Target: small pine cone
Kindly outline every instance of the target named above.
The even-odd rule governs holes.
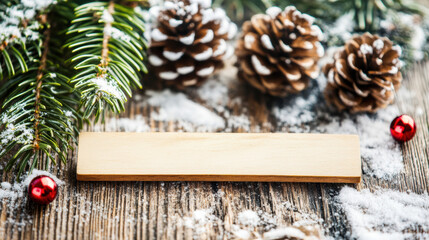
[[[303,223],[285,227],[284,228],[276,229],[267,232],[263,234],[263,239],[274,239],[295,240],[321,240],[325,239],[324,235],[324,231],[320,227],[320,226],[316,224],[312,225],[311,223],[303,222]]]
[[[248,82],[254,87],[265,93],[268,93],[274,96],[283,97],[290,93],[296,93],[301,91],[308,86],[310,79],[316,78],[320,72],[317,62],[324,54],[324,50],[319,41],[324,37],[319,27],[313,24],[314,18],[306,14],[303,14],[294,7],[289,6],[283,11],[277,7],[272,7],[266,10],[267,15],[263,14],[258,14],[253,16],[250,21],[246,21],[243,25],[243,34],[238,42],[238,46],[236,52],[238,58],[239,78]]]
[[[151,32],[151,41],[149,51],[149,62],[158,78],[168,85],[181,89],[190,86],[200,85],[204,80],[218,69],[223,68],[223,59],[233,54],[233,48],[228,46],[226,41],[234,37],[237,31],[236,25],[230,21],[222,9],[212,9],[210,0],[174,0],[170,1],[165,1],[162,8],[153,7],[150,11],[152,15],[156,15],[156,26]]]
[[[327,102],[335,106],[340,110],[349,110],[352,112],[374,112],[392,103],[394,99],[394,93],[400,86],[402,80],[402,76],[400,70],[402,63],[399,59],[401,52],[401,48],[393,45],[389,39],[368,33],[354,37],[346,43],[344,48],[336,53],[333,63],[327,64],[324,68],[324,72],[328,79],[328,83],[325,92],[325,97]]]

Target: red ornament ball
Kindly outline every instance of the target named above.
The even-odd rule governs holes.
[[[50,177],[48,176],[42,175],[34,178],[29,185],[28,189],[28,193],[31,200],[39,204],[48,204],[54,200],[56,198],[58,189],[56,182]]]
[[[405,142],[411,140],[414,136],[416,132],[416,125],[414,119],[408,115],[402,115],[397,117],[392,121],[392,122],[390,126],[390,130],[392,137],[396,140],[400,142]]]

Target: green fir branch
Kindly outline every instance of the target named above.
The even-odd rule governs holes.
[[[23,14],[25,7],[19,5],[20,1],[7,1],[1,0],[0,3],[0,84],[6,79],[13,77],[14,75],[28,71],[27,61],[28,62],[32,61],[32,56],[29,55],[33,49],[27,49],[27,42],[23,35],[25,35],[25,31],[31,34],[31,30],[26,27],[31,26],[38,20],[34,19],[25,19],[25,17],[15,13],[18,10],[22,10]],[[29,47],[38,47],[38,43],[32,42]]]
[[[18,73],[5,80],[0,90],[1,107],[0,112],[0,158],[12,154],[5,167],[6,171],[13,169],[17,170],[19,176],[26,170],[31,170],[36,167],[41,168],[47,168],[50,161],[56,164],[56,158],[65,162],[68,151],[76,140],[80,124],[80,114],[75,110],[79,102],[78,97],[70,83],[69,79],[57,59],[61,58],[62,54],[61,48],[64,43],[62,42],[61,27],[54,29],[50,23],[55,13],[51,13],[47,23],[41,25],[42,34],[40,38],[30,43],[36,47],[27,47],[26,52],[34,58],[30,61],[26,60],[27,71]],[[41,162],[46,156],[49,160],[45,166],[41,166]],[[56,20],[56,26],[61,21]]]
[[[0,81],[10,78],[20,73],[24,73],[28,71],[28,67],[27,62],[31,62],[34,58],[29,54],[35,52],[34,50],[37,50],[39,45],[34,42],[30,43],[28,47],[25,42],[21,42],[13,44],[9,44],[5,41],[0,44]],[[36,49],[27,49],[27,47],[32,48]]]
[[[75,9],[75,18],[67,33],[68,39],[64,47],[71,50],[71,57],[67,62],[77,71],[71,81],[81,96],[81,106],[84,110],[84,118],[87,119],[95,115],[95,123],[101,118],[103,122],[107,112],[119,113],[125,109],[124,105],[131,93],[133,87],[141,88],[140,77],[140,72],[148,72],[143,62],[147,45],[143,37],[144,25],[143,18],[134,9],[111,2],[94,2],[82,5]]]

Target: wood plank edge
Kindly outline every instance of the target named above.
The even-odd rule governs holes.
[[[98,174],[81,174],[77,173],[77,180],[80,181],[195,181],[216,182],[298,182],[321,183],[360,183],[361,179],[361,176],[334,176],[336,177],[328,176],[258,176],[250,175],[246,176],[228,175],[132,175]],[[222,178],[222,181],[218,180]]]

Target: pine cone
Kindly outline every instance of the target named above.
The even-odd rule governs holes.
[[[324,231],[317,225],[303,222],[303,223],[294,224],[294,225],[277,229],[274,229],[263,234],[263,239],[267,239],[290,240],[321,240],[325,239],[324,235]]]
[[[401,52],[401,48],[393,45],[389,39],[368,33],[354,37],[346,43],[344,49],[336,53],[333,63],[327,64],[324,68],[324,72],[328,79],[328,83],[325,92],[325,97],[328,103],[334,105],[340,110],[348,109],[352,112],[373,112],[388,105],[394,101],[394,91],[399,88],[402,80],[402,76],[400,70],[402,63],[399,59]]]
[[[236,25],[231,22],[222,9],[211,9],[211,0],[174,0],[172,1],[166,1],[161,9],[153,7],[150,12],[157,14],[157,26],[151,32],[151,41],[149,51],[149,61],[158,78],[162,80],[168,85],[172,85],[180,89],[194,85],[200,85],[204,80],[218,69],[223,68],[223,59],[233,54],[233,48],[228,46],[226,41],[234,36],[237,31]]]
[[[236,53],[238,58],[239,78],[248,82],[254,87],[265,93],[281,97],[285,96],[289,93],[296,93],[301,91],[308,86],[310,79],[315,79],[319,74],[319,68],[316,63],[324,54],[324,50],[319,41],[324,37],[319,27],[313,24],[314,18],[306,14],[303,14],[294,7],[289,6],[283,11],[277,7],[272,7],[266,10],[267,15],[261,14],[254,15],[250,21],[246,21],[243,25],[243,33],[239,41]]]

